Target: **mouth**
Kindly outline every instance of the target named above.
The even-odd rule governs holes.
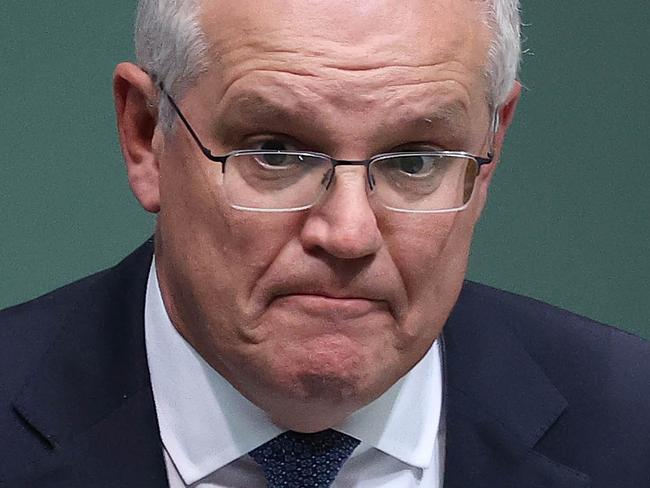
[[[377,313],[388,313],[389,309],[388,304],[382,300],[370,299],[365,297],[343,296],[331,296],[323,294],[313,293],[296,293],[279,296],[275,298],[276,305],[298,313],[303,313],[308,315],[336,320],[356,319]]]

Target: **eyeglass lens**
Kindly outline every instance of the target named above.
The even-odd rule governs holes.
[[[274,151],[234,153],[226,161],[224,175],[224,189],[229,203],[235,208],[246,210],[298,210],[308,208],[316,202],[325,190],[332,177],[334,168],[331,160],[324,156]],[[435,212],[453,210],[463,208],[471,197],[478,170],[477,161],[469,156],[418,154],[403,155],[387,155],[373,160],[368,169],[374,195],[385,207],[398,211]]]

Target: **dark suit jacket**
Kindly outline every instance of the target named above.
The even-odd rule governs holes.
[[[539,302],[468,282],[444,330],[446,426],[447,430],[445,488],[650,488],[650,346],[639,338]],[[153,249],[150,241],[117,266],[38,299],[0,312],[0,486],[21,488],[166,487],[166,477],[145,352],[143,325],[144,294]]]

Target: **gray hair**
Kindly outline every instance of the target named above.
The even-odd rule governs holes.
[[[163,83],[166,91],[176,98],[181,98],[184,93],[208,67],[208,44],[199,21],[200,10],[198,5],[201,0],[139,0],[135,28],[135,40],[136,58],[139,66],[149,73],[157,82]],[[168,131],[173,127],[174,113],[172,108],[165,97],[161,97],[159,104],[159,120],[162,127]]]
[[[164,85],[168,92],[177,98],[181,98],[185,92],[207,68],[209,63],[208,54],[209,46],[199,22],[199,0],[139,0],[135,30],[136,59],[139,65]],[[521,53],[519,0],[479,0],[486,4],[486,20],[494,34],[489,51],[486,75],[488,79],[488,100],[493,109],[505,102],[517,78]],[[161,98],[158,117],[163,128],[169,129],[173,126],[174,114],[167,100]]]
[[[486,74],[488,78],[489,88],[488,99],[493,108],[497,108],[505,102],[517,79],[521,56],[521,25],[520,0],[487,0],[487,20],[493,33],[492,43],[489,50]]]

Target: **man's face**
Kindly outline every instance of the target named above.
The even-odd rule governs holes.
[[[180,123],[171,136],[153,138],[160,165],[160,211],[157,234],[157,266],[166,305],[176,327],[207,361],[247,397],[270,413],[275,421],[295,429],[316,430],[326,427],[379,396],[423,356],[439,333],[457,297],[464,276],[472,230],[484,202],[488,178],[482,174],[469,209],[457,213],[409,214],[385,210],[368,191],[364,167],[338,166],[333,186],[311,210],[287,213],[247,212],[230,208],[223,195],[221,166],[205,159]],[[268,147],[320,151],[339,159],[365,159],[377,153],[413,149],[454,149],[484,155],[488,149],[490,119],[484,73],[490,35],[480,14],[480,4],[470,0],[281,0],[257,2],[204,1],[201,20],[215,61],[179,104],[205,144],[217,155],[236,149]]]

